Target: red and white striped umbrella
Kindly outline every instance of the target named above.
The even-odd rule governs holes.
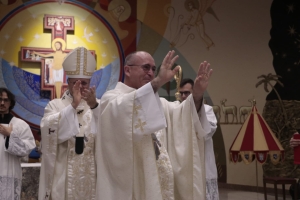
[[[282,146],[268,125],[263,118],[257,111],[255,103],[252,108],[251,114],[249,115],[244,123],[241,128],[229,150],[230,156],[230,160],[235,163],[241,160],[241,159],[247,164],[251,163],[256,156],[258,162],[263,163],[266,161],[268,155],[269,155],[272,163],[277,164],[281,160],[283,160],[284,156],[284,150]]]

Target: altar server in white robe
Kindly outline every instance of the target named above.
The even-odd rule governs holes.
[[[205,132],[205,154],[206,176],[206,200],[219,200],[218,183],[218,176],[215,158],[213,144],[213,140],[212,138],[217,128],[217,120],[212,107],[208,105],[204,104],[204,108],[206,113],[206,117],[209,122],[211,127],[209,132]],[[184,101],[191,94],[193,90],[194,82],[192,79],[186,78],[188,79],[183,79],[180,84],[179,93],[180,93],[181,101]]]
[[[33,136],[32,132],[28,124],[24,121],[18,118],[14,117],[11,113],[11,111],[15,105],[15,97],[8,89],[4,88],[0,88],[0,200],[17,200],[21,199],[20,193],[21,193],[22,172],[21,165],[20,157],[27,156],[35,146],[35,140]]]
[[[179,67],[171,68],[179,56],[174,56],[174,51],[170,51],[165,57],[159,71],[158,75],[154,78],[156,70],[154,58],[148,52],[138,51],[127,56],[125,60],[124,72],[125,76],[124,84],[119,82],[114,90],[106,92],[101,99],[100,109],[101,113],[101,122],[99,126],[100,134],[96,141],[97,177],[97,199],[114,200],[118,199],[131,200],[205,200],[205,176],[204,135],[210,128],[202,101],[204,92],[208,85],[208,81],[212,73],[210,66],[207,62],[201,63],[198,71],[193,94],[189,96],[185,102],[169,102],[163,98],[159,98],[157,92],[159,88],[172,79]],[[198,113],[201,117],[199,121]]]
[[[94,56],[85,47],[78,47],[69,53],[65,58],[63,62],[63,68],[68,78],[68,89],[60,99],[55,99],[49,102],[45,109],[44,116],[41,121],[42,149],[43,153],[39,187],[39,200],[45,199],[60,200],[62,199],[87,200],[95,199],[96,190],[96,170],[94,152],[94,146],[96,134],[96,130],[97,114],[99,114],[99,103],[95,95],[95,87],[90,87],[90,80],[96,67],[96,61]]]

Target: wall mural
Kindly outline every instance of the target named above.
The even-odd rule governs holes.
[[[62,66],[63,61],[65,57],[72,49],[66,49],[66,41],[67,31],[74,31],[74,17],[70,16],[54,15],[44,15],[44,30],[51,30],[51,48],[22,47],[21,48],[21,61],[26,62],[41,62],[41,90],[49,90],[51,95],[51,99],[57,98],[61,97],[63,86],[67,87],[66,80]],[[85,30],[84,32],[84,37],[86,37]]]
[[[249,103],[250,101],[250,105],[243,105],[239,107],[235,105],[230,105],[224,104],[228,101],[227,100],[225,97],[224,99],[220,100],[220,105],[213,104],[209,103],[208,104],[206,99],[204,100],[205,104],[212,106],[214,113],[217,119],[219,124],[226,125],[239,124],[243,124],[251,112],[253,104],[253,103],[257,101],[253,98],[248,100]]]
[[[39,129],[39,124],[44,112],[44,108],[51,99],[61,96],[67,85],[66,82],[67,77],[63,72],[61,65],[65,55],[73,49],[79,46],[83,46],[89,49],[95,55],[97,62],[97,69],[91,80],[91,85],[96,85],[97,97],[100,98],[106,90],[114,88],[117,82],[123,79],[123,71],[121,67],[124,59],[124,52],[131,51],[135,49],[134,41],[136,36],[135,32],[129,33],[128,29],[135,25],[131,10],[131,5],[125,1],[101,1],[97,2],[77,1],[1,1],[0,42],[0,87],[6,87],[15,94],[17,102],[13,110],[14,114],[28,122],[32,128],[35,136],[39,138],[36,133]],[[5,6],[15,6],[13,12],[3,12]],[[125,28],[121,27],[123,22],[129,25]],[[100,15],[99,11],[103,11]],[[103,17],[105,14],[107,18]]]
[[[31,126],[35,135],[39,128],[39,124],[44,112],[44,108],[50,100],[62,94],[66,87],[66,77],[61,71],[59,64],[66,53],[78,46],[83,46],[87,48],[95,55],[97,62],[97,69],[92,78],[91,85],[95,85],[97,89],[97,97],[100,98],[105,91],[114,88],[115,84],[122,79],[122,63],[125,56],[136,49],[151,52],[158,65],[162,60],[162,58],[170,48],[174,48],[180,56],[179,63],[184,66],[183,71],[184,77],[193,77],[196,73],[178,49],[186,44],[187,40],[197,39],[206,51],[213,48],[215,44],[205,27],[204,14],[210,14],[218,21],[220,21],[212,7],[214,0],[199,0],[173,1],[184,9],[179,10],[168,0],[160,1],[158,7],[155,1],[148,1],[145,5],[135,1],[115,0],[83,0],[79,1],[71,0],[49,0],[43,1],[11,0],[9,1],[1,1],[0,8],[0,37],[5,39],[0,41],[0,87],[7,87],[16,94],[17,103],[14,110],[15,115],[26,120]],[[226,182],[226,157],[224,143],[220,126],[219,125],[214,138],[217,164],[220,181]],[[174,94],[170,91],[176,88],[174,80],[169,85],[167,84],[159,91],[161,96],[174,101]],[[225,117],[221,105],[214,105],[207,93],[208,104],[212,105],[220,123]],[[164,37],[165,31],[171,28],[173,34],[169,38]],[[9,6],[10,11],[4,7]],[[229,119],[227,124],[231,124]]]

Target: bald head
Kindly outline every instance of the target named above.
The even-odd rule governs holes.
[[[124,69],[125,77],[124,84],[125,84],[130,87],[137,89],[141,87],[151,81],[154,77],[156,68],[155,66],[155,62],[152,56],[148,53],[144,51],[138,51],[130,54],[125,58],[125,62]]]
[[[148,56],[152,57],[148,52],[142,51],[135,51],[137,52],[133,52],[126,56],[125,61],[125,66],[127,65],[131,65],[135,60],[136,59],[141,58],[144,54],[144,56],[148,55]]]

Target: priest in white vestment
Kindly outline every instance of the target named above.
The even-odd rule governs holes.
[[[204,104],[205,111],[207,120],[208,120],[211,126],[210,131],[209,132],[205,132],[205,154],[206,176],[206,200],[219,200],[218,183],[218,176],[215,158],[213,144],[213,140],[212,138],[217,128],[217,120],[212,107],[208,105]],[[186,100],[188,96],[192,93],[193,90],[194,82],[192,79],[186,78],[181,81],[179,90],[181,101],[182,101]]]
[[[218,179],[218,175],[215,157],[214,150],[213,140],[212,138],[217,128],[217,120],[213,111],[212,107],[208,105],[204,105],[204,106],[206,113],[207,118],[211,126],[211,128],[209,132],[205,132],[205,155],[206,175],[206,200],[219,200]]]
[[[21,199],[21,188],[22,178],[21,157],[26,156],[35,148],[35,140],[33,136],[32,132],[28,124],[24,121],[20,119],[13,116],[10,112],[13,108],[15,104],[15,97],[8,89],[4,88],[0,88],[0,200],[17,200]]]
[[[172,79],[179,67],[171,68],[179,56],[174,56],[174,51],[169,51],[162,63],[158,76],[154,78],[156,69],[154,60],[150,54],[142,51],[138,51],[126,56],[124,69],[125,77],[124,84],[119,82],[114,90],[106,92],[102,97],[100,106],[101,114],[101,121],[98,125],[101,133],[96,141],[97,179],[97,199],[114,200],[118,199],[129,200],[205,200],[205,172],[204,139],[205,132],[209,132],[211,127],[207,119],[202,99],[212,72],[207,62],[201,63],[199,69],[193,92],[184,103],[170,102],[158,96],[157,91],[160,87]]]
[[[44,116],[41,121],[42,149],[43,154],[42,159],[39,188],[39,200],[45,199],[58,200],[66,199],[71,200],[90,200],[95,199],[96,190],[96,169],[94,153],[95,149],[94,144],[95,144],[97,115],[99,112],[99,105],[95,95],[95,87],[90,87],[90,79],[96,67],[96,60],[89,50],[83,47],[78,47],[69,53],[65,58],[63,62],[63,68],[68,77],[68,89],[60,99],[54,99],[46,106]]]

